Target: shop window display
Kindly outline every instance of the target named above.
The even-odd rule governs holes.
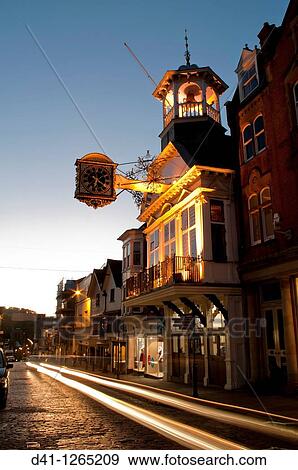
[[[146,361],[145,348],[145,339],[141,337],[136,339],[135,345],[134,360],[134,370],[140,372],[144,372],[145,368]]]
[[[147,348],[146,373],[153,376],[158,377],[163,377],[163,360],[164,348],[163,341],[155,337],[148,337],[147,340]]]

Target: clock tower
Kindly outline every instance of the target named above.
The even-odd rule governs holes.
[[[220,95],[229,88],[222,79],[208,66],[200,67],[195,64],[190,64],[190,55],[188,49],[187,36],[186,41],[186,64],[181,66],[176,70],[167,70],[152,95],[162,103],[163,117],[163,129],[160,135],[161,141],[161,151],[165,148],[169,142],[185,147],[184,157],[189,161],[185,161],[190,167],[196,164],[228,168],[231,164],[230,137],[225,135],[226,129],[221,125],[220,104]]]

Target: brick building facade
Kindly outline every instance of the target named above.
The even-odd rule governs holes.
[[[248,320],[247,348],[249,360],[247,375],[250,381],[269,388],[294,390],[298,382],[297,355],[298,350],[297,329],[298,255],[298,211],[295,203],[298,199],[298,156],[297,152],[298,134],[298,115],[297,111],[298,81],[297,55],[298,45],[298,35],[297,0],[291,0],[282,23],[279,27],[265,23],[259,34],[260,46],[254,49],[244,48],[236,71],[238,75],[238,88],[231,102],[227,103],[228,118],[234,142],[234,149],[238,152],[240,189],[239,197],[240,241],[240,258],[239,271],[245,294],[245,310]]]

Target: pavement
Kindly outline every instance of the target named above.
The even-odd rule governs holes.
[[[181,446],[138,424],[128,421],[125,417],[111,411],[100,405],[95,401],[68,387],[46,376],[37,373],[27,368],[25,363],[15,363],[10,375],[10,386],[7,407],[0,411],[0,450],[7,449],[93,449],[181,449]]]
[[[298,397],[294,395],[263,394],[256,391],[252,388],[228,391],[218,387],[201,387],[198,388],[199,398],[214,401],[218,403],[230,404],[232,405],[241,406],[252,409],[281,415],[298,419]],[[158,379],[131,374],[119,376],[121,380],[142,385],[146,385],[160,389],[177,392],[190,397],[192,396],[192,386],[190,385],[173,382],[168,382],[162,379]],[[115,374],[104,372],[97,370],[94,371],[90,368],[76,366],[73,368],[83,370],[90,373],[115,379]]]

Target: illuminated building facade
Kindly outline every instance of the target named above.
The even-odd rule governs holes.
[[[88,343],[88,355],[93,366],[101,370],[112,371],[117,371],[118,369],[122,372],[126,370],[126,344],[119,329],[117,320],[121,315],[121,298],[122,276],[122,264],[121,260],[108,259],[105,265],[102,269],[94,269],[86,296],[90,299],[90,317],[91,322]]]
[[[143,230],[147,245],[147,258],[145,268],[125,278],[124,301],[124,310],[132,313],[135,308],[156,316],[151,321],[152,335],[145,327],[147,340],[135,353],[142,336],[135,335],[135,348],[132,359],[142,364],[144,373],[169,380],[190,383],[196,366],[199,382],[205,385],[220,385],[228,389],[239,387],[243,382],[241,371],[245,370],[242,330],[242,294],[237,271],[238,255],[234,193],[235,173],[230,140],[221,124],[219,97],[228,87],[211,68],[191,65],[188,60],[186,65],[166,72],[153,94],[163,105],[163,129],[161,133],[161,152],[149,167],[148,174],[169,185],[161,194],[144,194],[139,219],[146,226]],[[146,314],[146,321],[150,323],[150,315]]]
[[[88,341],[90,333],[91,324],[90,309],[91,304],[90,299],[87,295],[88,290],[91,280],[92,274],[90,274],[85,277],[76,281],[75,290],[74,328],[73,345],[73,353],[84,355],[88,355],[89,351],[89,347]]]

